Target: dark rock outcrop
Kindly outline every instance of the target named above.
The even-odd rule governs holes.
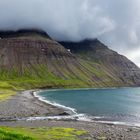
[[[48,34],[42,30],[30,29],[21,29],[23,30],[13,31],[0,31],[0,37],[3,38],[8,38],[17,37],[28,36],[32,36],[39,35],[46,38],[50,38]]]

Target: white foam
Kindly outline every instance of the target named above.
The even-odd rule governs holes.
[[[39,92],[41,91],[35,91],[34,90],[33,95],[39,99],[39,100],[51,105],[55,106],[59,108],[61,108],[67,111],[69,112],[67,113],[73,114],[77,114],[76,109],[62,105],[55,102],[52,102],[48,100],[46,100],[46,98],[41,97],[43,96],[39,96]]]
[[[82,114],[78,114],[76,115],[60,116],[53,116],[37,117],[30,117],[26,118],[18,119],[18,121],[33,121],[40,120],[38,121],[44,120],[49,121],[47,120],[52,120],[61,121],[59,120],[65,121],[63,120],[67,121],[65,120],[69,121],[71,120],[72,121],[76,121],[91,122],[106,124],[119,125],[129,126],[136,127],[140,127],[140,123],[130,123],[126,122],[112,121],[96,121],[87,116],[88,115]]]
[[[80,121],[89,121],[89,122],[93,120],[91,120],[86,116],[84,115],[86,114],[76,114],[74,115],[60,116],[52,116],[38,117],[31,117],[19,119],[18,120],[35,121],[33,120],[74,120],[77,121],[75,120]]]

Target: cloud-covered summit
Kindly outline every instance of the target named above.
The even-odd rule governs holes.
[[[132,56],[132,50],[139,50],[140,40],[140,0],[119,0],[115,1],[111,0],[55,0],[0,0],[0,30],[15,30],[23,28],[38,28],[47,31],[54,39],[59,40],[67,40],[76,41],[81,40],[87,38],[98,38],[108,45],[114,47],[112,48],[120,52],[129,56]]]

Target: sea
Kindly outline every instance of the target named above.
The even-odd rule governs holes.
[[[71,114],[68,116],[50,116],[47,118],[52,119],[70,119],[82,121],[94,121],[102,123],[119,124],[124,125],[139,126],[140,128],[140,88],[108,88],[104,89],[61,89],[43,90],[35,93],[35,97],[36,96],[41,100],[57,107],[62,108],[68,113]]]

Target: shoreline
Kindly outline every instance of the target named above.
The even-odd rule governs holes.
[[[76,109],[64,106],[57,103],[53,103],[48,100],[42,99],[44,98],[38,95],[41,93],[38,93],[42,91],[40,90],[35,90],[37,91],[32,91],[32,93],[31,94],[40,101],[46,103],[48,105],[50,105],[56,107],[56,108],[61,109],[65,112],[65,116],[66,114],[69,115],[76,115],[77,114]]]
[[[140,129],[140,124],[136,124],[123,122],[119,121],[108,121],[104,120],[104,118],[97,116],[89,116],[85,114],[78,114],[75,110],[75,109],[68,107],[55,103],[55,104],[43,99],[42,97],[38,95],[41,90],[37,89],[35,90],[29,90],[23,91],[18,93],[10,99],[7,100],[3,102],[0,102],[0,122],[3,121],[30,121],[43,120],[50,121],[48,120],[65,121],[79,121],[103,124],[110,125],[121,125],[131,127],[139,127]],[[14,110],[12,109],[11,111],[11,108],[15,108]],[[5,108],[6,105],[6,110]]]
[[[4,121],[9,120],[7,121],[14,120],[18,120],[23,118],[34,117],[51,116],[58,115],[62,115],[67,113],[64,110],[51,105],[39,100],[38,98],[33,95],[33,92],[38,90],[27,90],[29,91],[25,91],[19,92],[15,95],[9,99],[5,101],[1,102],[0,103],[0,121]]]
[[[10,99],[6,101],[2,102],[0,102],[0,126],[17,127],[27,127],[31,128],[46,127],[58,127],[73,128],[87,131],[91,136],[92,136],[93,140],[99,136],[106,137],[107,139],[114,140],[118,139],[123,140],[138,140],[140,137],[140,128],[135,126],[129,126],[121,124],[120,125],[116,124],[103,123],[97,122],[84,121],[80,120],[80,121],[76,120],[78,116],[74,116],[74,119],[69,119],[70,114],[65,115],[65,111],[64,110],[39,100],[38,98],[33,95],[33,92],[39,91],[37,90],[29,90],[27,91],[19,92],[19,93]],[[45,119],[42,118],[48,116],[52,117],[56,116],[60,117],[67,116],[66,118],[60,120],[56,118],[52,119],[51,118]]]
[[[112,125],[121,125],[133,127],[139,127],[140,129],[140,123],[138,124],[139,123],[134,123],[119,121],[112,121],[106,120],[102,117],[98,116],[91,116],[84,114],[78,114],[76,111],[76,109],[68,107],[55,103],[53,103],[47,100],[43,99],[43,97],[39,96],[39,92],[41,92],[41,90],[34,90],[32,93],[34,97],[38,99],[38,100],[47,104],[48,105],[54,106],[55,107],[59,109],[61,109],[65,112],[63,113],[65,114],[57,115],[42,117],[31,117],[26,120],[56,120],[63,121],[64,120],[68,121],[66,120],[73,121],[82,121],[87,122],[98,123]],[[60,90],[68,90],[66,89],[57,89]],[[85,90],[87,90],[90,88],[85,88]],[[51,89],[54,90],[58,90],[56,89]],[[74,89],[72,90],[76,90],[78,89]],[[50,88],[49,92],[51,90]],[[69,111],[70,109],[70,113]]]

